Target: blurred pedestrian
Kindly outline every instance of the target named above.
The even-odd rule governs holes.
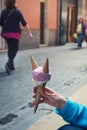
[[[85,13],[84,18],[84,23],[86,27],[85,34],[85,41],[87,44],[87,13]]]
[[[85,38],[85,36],[86,26],[85,26],[83,17],[80,17],[79,19],[79,23],[78,23],[76,31],[78,35],[77,41],[78,45],[78,48],[81,48],[82,47],[82,43]]]
[[[30,29],[28,24],[24,18],[23,14],[22,13],[16,6],[16,0],[5,0],[5,8],[6,9],[2,10],[0,18],[0,25],[2,28],[1,36],[4,38],[7,44],[8,50],[8,60],[5,66],[6,70],[6,71],[9,75],[11,71],[15,69],[14,64],[14,59],[18,51],[19,47],[19,41],[21,37],[21,31],[20,22],[24,28],[28,31],[30,37],[32,38],[33,36]]]

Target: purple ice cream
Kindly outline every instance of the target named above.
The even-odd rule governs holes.
[[[51,74],[49,73],[44,73],[43,71],[43,67],[40,67],[39,65],[39,67],[33,70],[32,72],[32,76],[35,81],[41,81],[42,82],[46,81],[46,82],[50,80],[51,76]]]

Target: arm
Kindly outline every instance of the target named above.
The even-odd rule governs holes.
[[[2,11],[0,15],[0,26],[3,27],[4,25],[4,18],[5,20],[3,13],[5,11]]]
[[[30,28],[28,24],[27,23],[25,27],[24,25],[25,30],[28,32],[30,37],[33,38],[33,36],[31,32]]]
[[[33,38],[33,36],[30,29],[29,25],[25,20],[23,15],[20,10],[16,9],[18,10],[16,10],[19,17],[19,20],[24,28],[29,34],[30,37]]]
[[[55,109],[56,114],[58,114],[63,117],[64,120],[70,123],[74,124],[78,126],[80,126],[84,128],[87,128],[87,107],[80,104],[72,101],[68,99],[65,98],[58,93],[48,88],[44,88],[44,90],[45,91],[41,92],[42,98],[40,102],[41,103],[46,103],[56,108]],[[34,93],[36,93],[36,89],[35,87]],[[35,94],[34,97],[35,99]]]
[[[87,128],[87,107],[83,105],[76,102],[72,101],[68,99],[67,100],[67,101],[64,107],[65,108],[59,109],[60,108],[55,108],[55,113],[58,114],[63,117],[64,120],[75,125],[85,128]]]

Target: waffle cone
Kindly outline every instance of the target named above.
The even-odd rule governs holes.
[[[43,72],[45,73],[49,73],[49,62],[48,58],[47,58],[43,67]]]
[[[38,65],[33,56],[30,54],[30,57],[32,66],[32,70],[36,69],[37,67],[38,69]]]
[[[35,102],[34,109],[34,113],[36,113],[38,106],[40,102],[41,97],[41,93],[39,92],[43,91],[44,87],[45,87],[46,83],[42,85],[38,85],[37,88],[37,90]]]

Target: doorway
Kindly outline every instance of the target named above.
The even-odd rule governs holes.
[[[44,5],[45,7],[44,2],[40,2],[40,44],[43,44],[44,42]]]
[[[59,45],[65,45],[65,44],[70,42],[74,42],[73,35],[73,34],[75,31],[75,30],[77,23],[77,19],[78,7],[77,9],[78,5],[78,0],[69,0],[71,1],[67,0],[60,0],[60,7],[61,5],[60,12],[60,24],[59,31],[60,29],[59,34]]]
[[[77,18],[76,11],[76,6],[68,6],[67,9],[67,30],[66,41],[69,42],[74,42],[75,41],[73,37],[73,34],[75,33],[76,27],[76,22],[77,22],[76,18],[77,20],[76,16]]]

